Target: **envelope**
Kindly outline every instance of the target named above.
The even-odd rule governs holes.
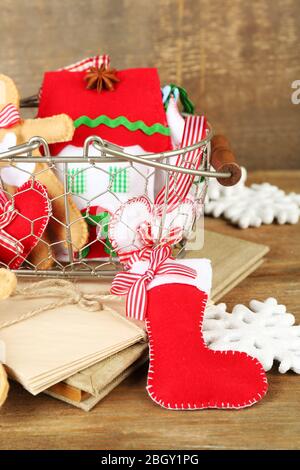
[[[76,304],[54,308],[50,308],[54,298],[25,298],[21,296],[15,296],[0,302],[0,341],[5,342],[5,364],[10,376],[18,381],[31,393],[35,395],[78,372],[138,342],[147,340],[144,330],[104,303],[102,310],[92,311],[84,310],[80,305]],[[25,319],[32,310],[47,308],[48,305],[50,309]],[[15,321],[14,325],[6,326],[7,322]]]

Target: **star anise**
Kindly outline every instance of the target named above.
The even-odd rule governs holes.
[[[106,68],[103,63],[99,68],[95,67],[91,67],[84,78],[87,83],[87,89],[94,89],[96,88],[99,93],[104,89],[110,91],[114,90],[114,84],[120,81],[116,74],[116,69],[111,69],[108,67]]]

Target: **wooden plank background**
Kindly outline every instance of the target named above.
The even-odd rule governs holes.
[[[300,105],[293,105],[291,101],[291,83],[300,77],[300,0],[294,0],[191,0],[78,0],[50,0],[1,0],[0,55],[1,72],[13,77],[20,88],[22,96],[33,94],[38,90],[44,70],[57,68],[98,52],[111,54],[113,66],[120,68],[140,66],[158,66],[162,82],[175,82],[187,88],[199,112],[205,112],[217,131],[224,132],[232,141],[240,162],[250,169],[300,168]]]

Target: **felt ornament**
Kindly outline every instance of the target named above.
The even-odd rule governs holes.
[[[205,206],[205,213],[216,218],[223,217],[240,228],[258,227],[264,224],[270,224],[276,222],[279,224],[294,224],[299,221],[300,213],[300,195],[293,193],[286,193],[275,186],[268,183],[256,184],[252,184],[250,187],[246,186],[247,173],[245,169],[242,169],[242,177],[240,181],[237,185],[230,187],[221,186],[215,178],[212,178],[208,188],[207,196]]]
[[[1,162],[2,169],[0,175],[5,189],[12,194],[24,183],[31,178],[31,173],[34,173],[34,180],[38,181],[47,188],[48,195],[52,202],[53,218],[50,219],[49,226],[44,238],[33,251],[31,255],[31,263],[41,269],[48,269],[54,262],[51,243],[64,242],[66,238],[66,231],[64,226],[66,222],[64,192],[63,186],[49,166],[45,163],[21,163],[13,167],[7,167],[7,163]],[[0,75],[0,151],[4,151],[13,146],[25,143],[34,136],[42,136],[47,142],[52,143],[59,141],[67,141],[72,138],[74,131],[72,120],[65,114],[53,115],[44,119],[32,119],[22,120],[19,114],[19,93],[13,81],[5,75]],[[76,250],[82,248],[86,241],[88,234],[86,224],[70,196],[68,200],[71,226],[70,227],[72,242]],[[32,153],[36,156],[40,155],[38,150]]]
[[[132,69],[115,72],[114,91],[102,89],[101,93],[97,93],[97,85],[95,81],[96,89],[87,89],[86,86],[95,70],[102,70],[101,74],[110,73],[109,60],[94,60],[90,59],[65,70],[45,73],[38,113],[39,118],[59,113],[67,113],[74,121],[75,130],[73,138],[67,143],[51,145],[51,154],[63,156],[82,156],[84,140],[93,134],[121,147],[126,152],[135,155],[141,155],[148,152],[158,152],[172,149],[170,133],[162,100],[158,74],[155,69]],[[149,198],[154,198],[154,168],[126,162],[97,164],[92,166],[88,164],[76,164],[72,161],[69,165],[69,188],[79,208],[88,215],[89,208],[85,201],[92,200],[92,206],[102,207],[106,213],[114,213],[121,204],[132,197],[147,194]],[[93,243],[93,256],[102,259],[103,250],[96,250],[97,240],[89,238],[89,246]],[[100,156],[99,152],[91,145],[89,151],[89,156]],[[59,257],[63,256],[67,253],[60,253]],[[63,174],[59,170],[58,177]]]
[[[156,243],[167,243],[174,245],[183,239],[188,237],[191,231],[195,218],[196,204],[190,199],[186,199],[181,205],[176,207],[162,216],[161,208],[152,203],[147,197],[143,196],[138,198],[133,198],[123,204],[112,216],[108,225],[108,235],[112,246],[120,258],[121,262],[126,263],[128,259],[133,253],[143,249],[149,251]]]
[[[139,223],[148,221],[147,217],[141,221],[137,203],[138,199],[130,197],[135,194],[148,196],[140,196],[139,203],[144,207],[148,206],[147,211],[152,213],[150,235],[152,243],[160,237],[164,240],[168,240],[166,235],[170,230],[171,224],[177,226],[180,218],[181,236],[171,234],[172,245],[188,236],[191,230],[199,204],[203,202],[197,189],[195,196],[187,196],[194,182],[194,177],[184,174],[172,174],[170,180],[167,212],[162,219],[162,213],[165,206],[165,185],[154,198],[154,172],[151,168],[138,164],[121,163],[114,167],[109,166],[109,173],[105,169],[108,165],[97,165],[69,163],[69,170],[72,175],[70,186],[73,195],[76,191],[77,186],[83,188],[74,196],[76,204],[82,209],[88,223],[91,209],[85,207],[86,201],[91,200],[103,208],[102,217],[107,213],[116,213],[111,222],[110,227],[114,224],[120,215],[121,210],[123,219],[115,231],[120,236],[135,238],[137,230],[130,230],[138,218]],[[203,138],[207,131],[205,116],[190,116],[184,122],[184,133],[182,146],[194,143]],[[202,149],[194,151],[188,152],[183,156],[175,157],[176,162],[172,162],[187,168],[197,168],[201,165]],[[103,257],[103,249],[92,234],[94,230],[90,229],[89,247],[80,253],[81,257],[86,256],[96,259]],[[80,155],[81,149],[70,145],[61,151],[60,156]],[[137,146],[124,148],[125,153],[136,154],[142,154],[144,150]],[[90,156],[96,156],[100,153],[91,146]],[[113,248],[114,250],[125,244],[118,241]],[[66,259],[67,253],[61,253],[57,256],[61,259]],[[106,245],[105,250],[107,254],[111,256],[111,252]],[[155,182],[159,180],[159,175],[155,172]],[[164,227],[161,232],[160,226],[163,220]],[[130,244],[133,250],[134,240]],[[125,206],[127,212],[122,213]],[[99,192],[99,185],[103,190]],[[152,203],[153,208],[149,208]],[[116,238],[112,234],[112,239]]]
[[[96,135],[106,140],[122,147],[138,145],[148,152],[159,152],[171,149],[170,130],[168,126],[162,100],[159,79],[156,69],[146,68],[119,71],[115,73],[119,81],[112,92],[104,89],[100,94],[96,89],[87,89],[85,79],[89,71],[73,72],[66,70],[45,73],[43,83],[38,113],[38,117],[46,117],[61,113],[66,113],[74,120],[75,132],[70,144],[82,148],[86,138],[92,135]],[[54,155],[58,154],[67,144],[54,144],[51,148]]]
[[[89,227],[89,238],[86,247],[80,251],[79,256],[80,258],[97,259],[105,259],[108,257],[115,257],[116,255],[108,237],[108,228],[111,215],[109,212],[100,206],[90,206],[89,210],[85,209],[81,211]]]
[[[47,193],[46,188],[37,181],[27,181],[16,192],[11,199],[8,199],[4,191],[0,191],[0,263],[11,269],[18,269],[28,256],[43,235],[48,223],[51,211],[51,207]]]
[[[137,195],[146,195],[152,202],[154,198],[154,169],[140,164],[132,164],[125,162],[106,164],[79,164],[74,162],[68,163],[68,187],[77,206],[81,211],[88,226],[89,232],[89,238],[87,244],[79,253],[80,257],[92,259],[103,260],[112,255],[107,238],[101,231],[106,232],[107,224],[112,214],[125,202]],[[81,148],[70,145],[61,150],[60,156],[83,156]],[[123,152],[135,155],[139,155],[145,152],[138,146],[124,148]],[[60,247],[56,254],[57,258],[62,261],[67,260],[68,256],[67,250]],[[90,146],[89,156],[101,156],[99,152],[94,146]],[[61,175],[63,170],[63,165],[59,163],[56,165]]]
[[[127,295],[126,308],[129,317],[141,320],[145,319],[149,338],[150,358],[147,385],[147,391],[154,402],[165,408],[176,410],[192,410],[209,408],[236,409],[247,407],[262,399],[267,390],[267,381],[262,365],[254,358],[244,353],[233,351],[213,351],[208,349],[203,339],[202,328],[203,318],[211,283],[211,269],[209,260],[185,260],[175,261],[170,258],[171,250],[169,245],[162,245],[153,249],[147,259],[136,259],[131,265],[131,269],[117,274],[113,280],[111,293],[118,295]]]
[[[2,300],[6,299],[12,295],[16,288],[17,284],[17,279],[15,274],[9,270],[5,268],[0,268],[0,300]]]
[[[146,194],[152,201],[154,198],[154,172],[153,168],[138,164],[131,164],[127,162],[101,164],[77,163],[73,160],[82,155],[82,149],[73,145],[69,145],[60,152],[60,156],[74,158],[68,165],[68,187],[72,194],[76,205],[82,210],[87,210],[87,201],[90,201],[91,205],[95,206],[99,206],[111,213],[115,212],[119,207],[123,203],[132,197]],[[138,146],[134,146],[120,149],[132,155],[139,155],[143,154],[143,149]],[[101,154],[92,144],[89,149],[89,156],[93,157],[96,156],[100,158]],[[62,164],[58,163],[57,167],[60,175],[63,169]]]
[[[129,257],[140,250],[146,255],[156,243],[176,244],[190,236],[195,219],[200,215],[199,205],[201,198],[191,195],[187,196],[194,179],[173,175],[169,189],[167,204],[165,202],[165,187],[161,190],[153,203],[150,198],[143,196],[130,199],[124,203],[120,207],[112,216],[108,224],[108,235],[113,249],[118,255],[121,262],[126,265]],[[196,139],[206,131],[206,122],[204,116],[200,117],[190,117],[186,120],[184,133],[185,139]],[[183,165],[189,166],[194,165],[198,166],[202,156],[202,150],[187,153],[184,160],[179,159]]]
[[[300,325],[295,325],[295,316],[289,313],[285,305],[279,304],[275,298],[269,298],[264,301],[250,300],[249,308],[241,304],[236,305],[230,314],[227,310],[226,304],[212,305],[206,308],[203,325],[204,340],[210,349],[226,351],[228,349],[245,352],[259,360],[266,371],[270,370],[275,362],[279,363],[279,373],[286,373],[289,369],[300,375]]]

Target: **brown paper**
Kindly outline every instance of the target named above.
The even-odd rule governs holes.
[[[137,343],[113,355],[90,367],[81,371],[65,380],[64,382],[69,385],[75,387],[92,395],[96,396],[102,393],[102,390],[111,382],[143,355],[144,356],[148,350],[148,343]]]
[[[14,297],[0,303],[1,313],[0,338],[6,344],[6,353],[5,364],[11,376],[18,381],[30,392],[34,395],[84,369],[140,341],[145,341],[146,336],[143,330],[106,305],[99,311],[85,311],[78,305],[66,305],[37,314],[30,318],[5,328],[1,327],[7,320],[18,319],[28,311],[49,304],[49,299],[25,299]]]
[[[138,360],[133,364],[126,369],[121,373],[113,380],[104,387],[99,392],[96,396],[90,396],[85,400],[78,402],[62,396],[52,392],[46,391],[45,393],[53,397],[86,411],[89,411],[95,406],[117,386],[137,369],[147,361],[148,354],[146,353]]]

